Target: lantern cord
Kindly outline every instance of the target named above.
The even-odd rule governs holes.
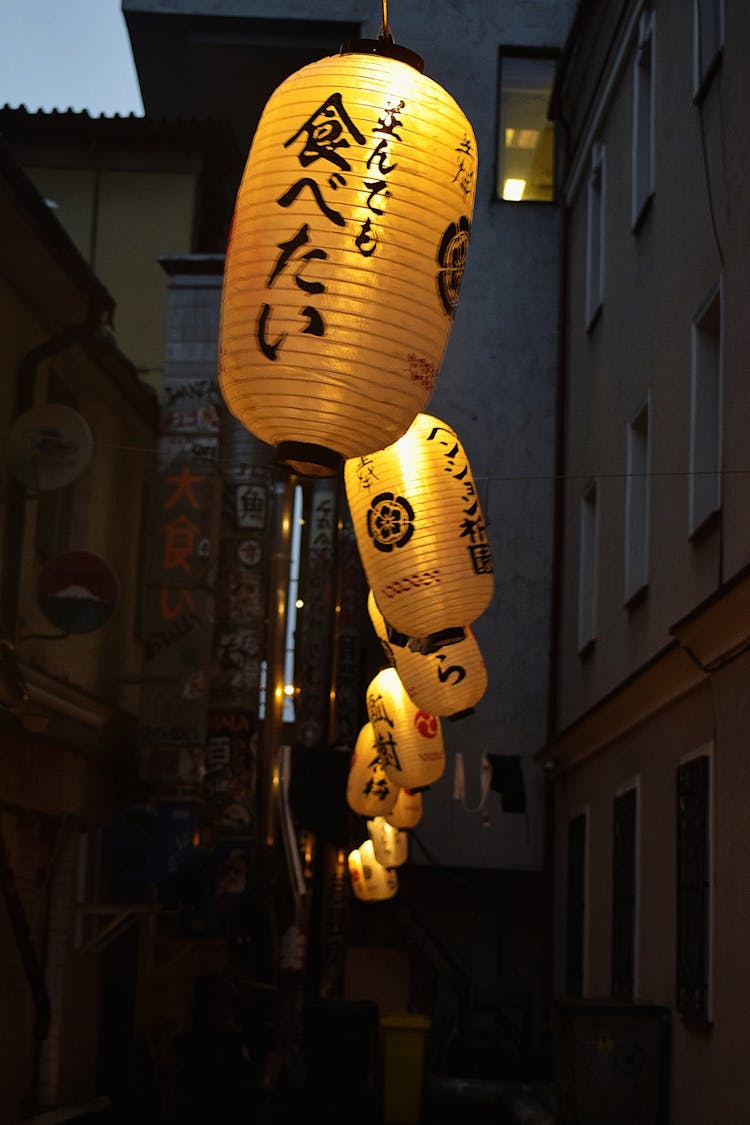
[[[395,41],[388,22],[388,0],[382,0],[382,11],[383,15],[381,27],[378,34],[378,38],[393,43]]]

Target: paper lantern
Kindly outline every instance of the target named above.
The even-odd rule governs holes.
[[[442,731],[439,718],[418,708],[408,696],[394,668],[389,668],[380,672],[371,682],[367,690],[367,710],[375,736],[378,753],[388,779],[400,788],[422,788],[428,786],[442,775],[445,765]]]
[[[491,600],[494,588],[492,557],[482,509],[466,455],[454,429],[428,414],[419,414],[404,436],[388,447],[373,454],[347,460],[345,467],[346,491],[363,567],[379,608],[390,625],[410,637],[424,637],[442,630],[467,626],[482,613]]]
[[[372,840],[368,839],[349,854],[348,861],[351,883],[356,897],[364,901],[382,901],[392,898],[398,890],[398,880],[395,871],[383,867],[375,858]]]
[[[372,725],[368,722],[360,731],[355,746],[347,782],[347,803],[352,810],[360,815],[369,817],[384,815],[392,811],[396,803],[399,789],[387,776],[381,763],[375,735]]]
[[[402,865],[408,857],[408,833],[393,826],[383,817],[378,817],[367,821],[367,828],[373,845],[375,858],[383,867],[392,868]]]
[[[393,809],[386,817],[388,823],[399,829],[407,829],[415,827],[422,818],[423,806],[422,793],[407,788],[399,789],[397,801]]]
[[[293,74],[271,95],[257,128],[239,191],[227,252],[220,334],[220,386],[230,410],[260,439],[278,447],[279,456],[301,471],[317,475],[331,471],[341,459],[380,449],[403,433],[430,396],[449,335],[467,253],[476,182],[476,143],[470,124],[449,93],[421,73],[420,57],[385,41],[360,41]]]
[[[401,634],[389,627],[378,608],[371,590],[368,596],[368,609],[373,626],[386,654],[397,672],[410,698],[419,707],[437,715],[455,717],[471,710],[483,695],[487,686],[487,670],[477,642],[470,628],[459,630],[460,639],[453,643],[441,645],[425,653],[421,649],[419,641]]]

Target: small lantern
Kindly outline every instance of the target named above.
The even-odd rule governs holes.
[[[482,613],[492,598],[494,583],[492,558],[482,509],[465,451],[452,428],[433,416],[420,414],[403,437],[380,452],[346,461],[345,470],[346,490],[362,564],[380,610],[389,624],[406,636],[423,638],[443,630],[466,627]]]
[[[399,789],[387,776],[381,762],[374,729],[368,721],[360,731],[355,746],[347,782],[347,803],[352,810],[362,816],[380,816],[391,812],[397,800]]]
[[[470,711],[483,695],[487,686],[487,671],[479,646],[470,628],[459,630],[459,640],[423,652],[418,640],[396,632],[385,621],[370,590],[368,597],[368,609],[373,626],[389,659],[395,668],[409,696],[417,706],[437,715],[455,717]]]
[[[409,829],[415,827],[421,819],[423,810],[422,792],[404,788],[399,790],[397,801],[391,813],[387,814],[386,819],[388,823],[399,829]]]
[[[441,726],[439,718],[418,708],[408,696],[395,669],[389,668],[380,672],[371,682],[367,691],[367,709],[375,736],[378,753],[388,779],[400,788],[423,788],[430,785],[444,773],[445,759]]]
[[[378,817],[367,821],[367,828],[373,845],[375,857],[380,864],[387,868],[401,866],[406,860],[408,856],[408,833],[393,826],[383,817]]]
[[[227,252],[220,336],[220,387],[230,409],[254,435],[278,448],[279,456],[302,473],[328,475],[341,459],[377,450],[403,434],[431,394],[449,335],[467,253],[476,182],[476,142],[468,120],[448,92],[421,73],[422,59],[385,39],[357,41],[335,56],[316,61],[290,76],[270,97],[257,128],[239,190]]]
[[[348,863],[352,886],[356,897],[363,901],[382,901],[392,898],[398,890],[398,880],[395,871],[383,867],[375,858],[372,840],[368,839],[349,854]]]

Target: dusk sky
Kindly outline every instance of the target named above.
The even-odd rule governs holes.
[[[38,109],[86,110],[93,115],[142,114],[143,109],[120,0],[0,0],[0,105],[24,106],[31,111]]]

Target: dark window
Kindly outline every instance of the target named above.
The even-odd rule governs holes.
[[[585,904],[586,825],[586,813],[571,818],[568,829],[568,862],[566,960],[566,992],[570,995],[582,995],[583,991]]]
[[[699,756],[679,767],[677,774],[677,1008],[683,1015],[706,1019],[708,1014],[709,914],[710,878],[709,861],[709,756]]]
[[[637,791],[633,788],[615,798],[613,809],[612,936],[612,995],[619,998],[634,999],[636,880],[636,839]]]
[[[556,53],[549,51],[526,51],[516,48],[501,48],[499,84],[497,171],[496,193],[498,198],[514,202],[551,202],[554,194],[554,127],[547,117],[547,110],[554,78]]]

